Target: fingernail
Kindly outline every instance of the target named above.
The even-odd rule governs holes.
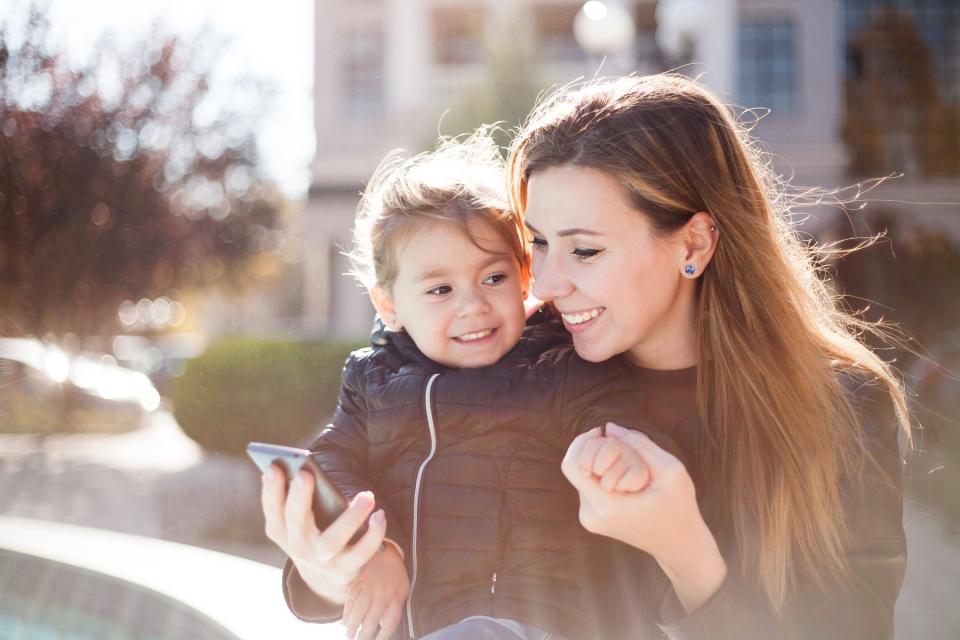
[[[362,491],[355,496],[351,502],[352,505],[365,505],[369,504],[373,502],[373,496],[372,492],[368,491]]]
[[[305,479],[303,473],[298,472],[294,479],[294,484],[298,487],[303,487],[305,484]]]
[[[370,518],[373,524],[380,525],[385,522],[385,517],[384,510],[380,509],[373,514]]]
[[[616,433],[621,434],[626,433],[627,430],[620,426],[611,422],[606,424],[606,429],[608,433]]]

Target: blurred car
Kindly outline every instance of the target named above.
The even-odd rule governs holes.
[[[113,357],[107,354],[88,352],[70,355],[56,346],[31,338],[0,338],[0,431],[17,432],[47,432],[65,430],[121,430],[135,427],[146,413],[158,409],[161,395],[146,374],[117,365]]]

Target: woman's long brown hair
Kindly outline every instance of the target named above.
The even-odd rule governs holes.
[[[742,574],[757,580],[774,608],[781,611],[799,575],[819,586],[845,575],[844,545],[848,536],[841,496],[842,479],[858,479],[872,460],[865,447],[864,434],[840,379],[844,370],[868,375],[888,391],[904,436],[909,437],[906,402],[900,383],[890,367],[861,342],[863,333],[883,330],[843,311],[819,274],[816,248],[800,241],[788,220],[789,202],[754,141],[726,107],[695,81],[673,74],[596,81],[555,92],[536,107],[514,141],[508,163],[511,193],[517,210],[525,211],[527,183],[533,173],[553,166],[584,166],[605,171],[622,182],[636,210],[650,219],[656,232],[665,236],[681,228],[695,212],[709,211],[720,230],[717,248],[700,281],[698,293],[698,403],[703,424],[708,426],[714,452],[703,472],[732,526]]]

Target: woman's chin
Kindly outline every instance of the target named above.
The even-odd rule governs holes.
[[[615,355],[609,348],[597,343],[595,340],[587,340],[574,335],[573,340],[574,348],[578,356],[585,361],[597,363],[605,361]]]

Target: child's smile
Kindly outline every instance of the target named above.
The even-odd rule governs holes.
[[[523,303],[525,288],[520,267],[509,246],[487,222],[477,219],[468,222],[469,236],[454,224],[439,222],[422,226],[397,248],[397,278],[378,306],[383,316],[393,315],[408,333],[423,353],[436,362],[459,369],[492,365],[514,347],[521,335],[525,324]]]

